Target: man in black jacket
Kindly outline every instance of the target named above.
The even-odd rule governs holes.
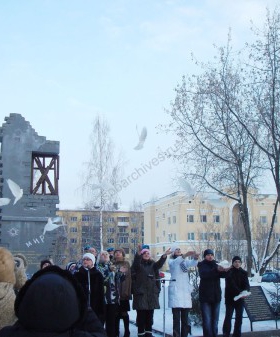
[[[241,268],[242,262],[240,256],[235,256],[232,260],[232,264],[233,268],[230,269],[227,274],[226,279],[225,295],[226,313],[223,326],[223,337],[230,337],[231,326],[231,322],[234,310],[235,310],[235,322],[234,326],[233,337],[240,337],[241,335],[242,318],[244,309],[244,296],[234,301],[234,297],[239,295],[241,292],[250,290],[250,287],[247,272]]]
[[[228,269],[218,265],[214,258],[214,252],[210,249],[206,249],[204,252],[204,260],[198,263],[198,269],[200,278],[199,293],[199,298],[201,309],[202,314],[203,332],[203,337],[217,337],[218,333],[218,326],[221,295],[220,278],[224,278]]]
[[[82,260],[82,265],[74,275],[74,278],[81,284],[88,299],[88,304],[93,310],[103,324],[105,320],[105,309],[104,286],[104,280],[101,272],[96,269],[95,264],[95,256],[90,253],[84,253]]]

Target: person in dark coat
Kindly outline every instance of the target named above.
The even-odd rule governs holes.
[[[19,292],[15,302],[15,313],[18,319],[14,325],[5,327],[0,330],[0,337],[54,337],[52,336],[63,337],[69,336],[76,337],[106,337],[105,332],[95,313],[87,308],[87,304],[86,297],[81,287],[69,271],[63,270],[57,266],[51,266],[38,271],[34,274],[31,279],[26,282]]]
[[[117,308],[116,327],[116,336],[119,337],[120,324],[120,320],[123,319],[124,331],[124,337],[130,337],[129,322],[129,316],[128,311],[130,311],[130,307],[131,291],[131,270],[130,263],[125,260],[125,251],[121,248],[117,248],[114,252],[114,257],[113,262],[117,270],[124,268],[125,272],[125,277],[124,281],[120,283],[120,287],[119,291],[120,295],[120,300],[119,304]]]
[[[226,275],[226,271],[230,268],[224,268],[218,265],[214,258],[214,252],[210,249],[206,249],[204,252],[204,260],[198,263],[198,269],[200,278],[199,291],[199,298],[201,309],[202,314],[203,334],[204,337],[217,337],[218,333],[218,326],[221,296],[220,278],[224,278]]]
[[[114,264],[110,260],[108,251],[101,251],[99,255],[97,260],[96,267],[101,273],[104,279],[105,299],[105,324],[106,332],[108,337],[116,337],[116,326],[117,308],[120,301],[120,295],[119,291],[121,282],[125,279],[125,269],[118,270]]]
[[[239,256],[235,256],[232,260],[232,266],[234,267],[229,270],[226,276],[225,298],[226,312],[224,321],[223,326],[223,337],[230,337],[231,326],[231,322],[234,310],[235,310],[235,320],[234,329],[232,337],[240,337],[241,335],[242,318],[244,309],[244,298],[246,295],[236,300],[233,298],[241,294],[240,293],[245,291],[249,292],[250,286],[247,272],[241,268],[242,261]]]
[[[135,256],[132,266],[133,276],[132,283],[133,281],[133,309],[136,309],[137,313],[137,318],[138,336],[152,337],[152,330],[154,310],[160,308],[159,304],[160,282],[156,281],[159,279],[159,270],[163,265],[171,251],[170,247],[160,258],[156,263],[151,257],[149,249],[142,249],[141,245],[138,246],[138,251]]]
[[[86,295],[88,299],[88,303],[102,323],[104,324],[105,316],[105,311],[104,288],[104,282],[102,274],[96,269],[95,264],[95,257],[92,253],[87,253],[83,255],[82,261],[82,265],[74,275],[74,276],[82,286]]]

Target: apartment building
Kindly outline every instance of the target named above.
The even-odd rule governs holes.
[[[58,210],[57,215],[63,218],[66,224],[65,229],[64,239],[57,238],[58,244],[54,247],[53,254],[54,260],[61,261],[61,265],[65,265],[70,261],[75,261],[79,259],[83,253],[83,249],[87,244],[100,250],[100,239],[102,236],[103,249],[111,247],[116,248],[123,248],[126,254],[126,259],[132,260],[138,244],[144,242],[144,216],[143,212],[133,211],[102,211],[98,210],[94,211],[88,210]],[[102,227],[102,235],[101,234]]]
[[[144,224],[145,242],[150,244],[153,256],[160,255],[170,246],[179,244],[183,251],[194,250],[202,253],[205,249],[210,247],[215,250],[216,258],[220,260],[225,259],[230,260],[233,254],[239,254],[246,260],[246,241],[242,221],[240,215],[238,204],[233,200],[226,198],[215,198],[209,194],[189,196],[184,192],[175,192],[156,200],[144,204]],[[276,195],[260,195],[256,193],[252,193],[249,197],[249,210],[251,222],[252,237],[254,241],[254,245],[258,251],[264,246],[271,220],[274,211],[276,199]],[[278,241],[280,236],[279,211],[277,210],[275,226],[273,233],[273,240]]]

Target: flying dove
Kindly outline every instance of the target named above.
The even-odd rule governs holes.
[[[7,198],[0,198],[0,206],[4,206],[9,204],[11,199]]]
[[[140,136],[138,132],[139,140],[139,141],[136,147],[134,147],[134,150],[140,150],[142,149],[147,136],[147,131],[146,127],[143,127],[142,132],[141,130],[141,134]]]
[[[21,199],[23,195],[23,189],[21,189],[19,185],[18,185],[13,181],[11,179],[7,179],[7,182],[10,189],[12,193],[15,198],[13,205],[14,205],[18,202],[17,201]]]
[[[52,231],[56,229],[61,226],[66,226],[66,224],[58,224],[54,223],[59,221],[57,220],[60,218],[60,222],[61,222],[61,218],[60,217],[58,217],[53,219],[49,218],[48,219],[47,224],[44,226],[43,237],[47,231]]]
[[[181,177],[181,178],[178,179],[179,184],[185,191],[188,196],[192,196],[195,195],[196,191],[195,190],[188,181]]]

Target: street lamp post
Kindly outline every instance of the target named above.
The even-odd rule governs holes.
[[[100,244],[100,251],[103,251],[103,217],[102,206],[95,206],[93,207],[97,210],[99,210],[99,228]]]

